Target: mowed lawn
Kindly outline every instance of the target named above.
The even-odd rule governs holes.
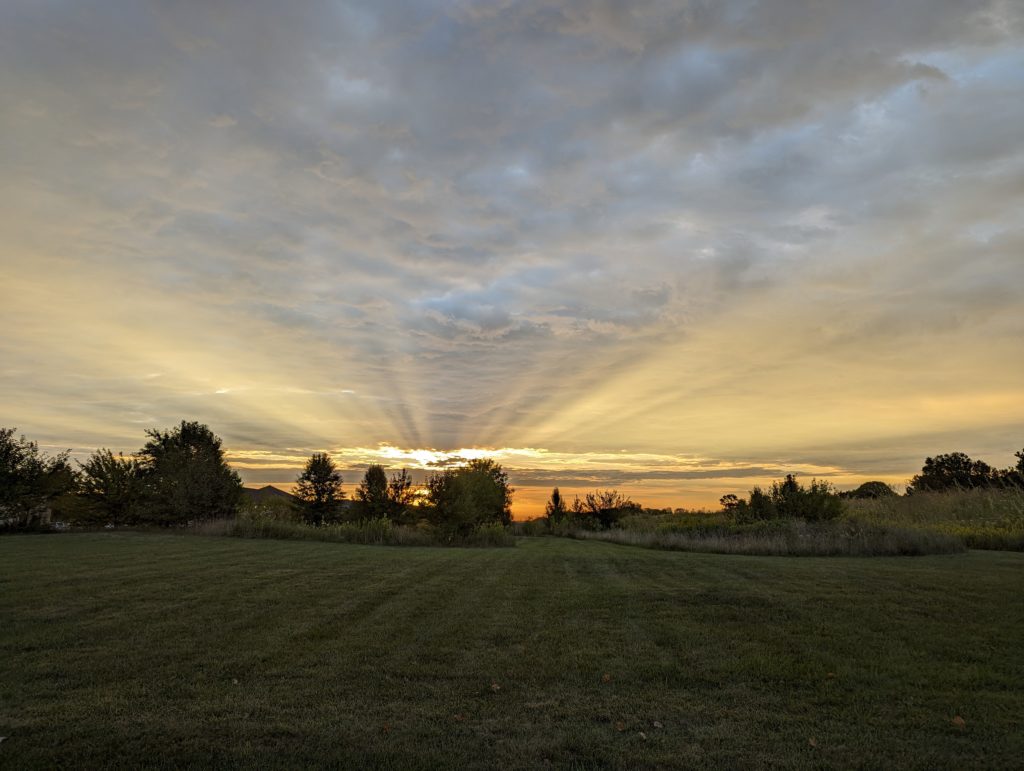
[[[994,552],[923,558],[764,558],[681,553],[561,539],[525,539],[514,549],[401,548],[130,533],[4,537],[0,541],[0,737],[0,767],[261,766],[511,767],[798,766],[962,768],[1024,766],[1024,554]]]

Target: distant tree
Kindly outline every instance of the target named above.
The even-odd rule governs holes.
[[[163,526],[183,525],[193,521],[229,517],[235,515],[242,493],[242,485],[237,473],[230,468],[225,459],[221,440],[203,423],[182,421],[179,426],[167,431],[147,430],[148,441],[138,454],[143,492],[142,519]]]
[[[617,524],[622,517],[639,514],[642,510],[641,506],[614,490],[598,490],[591,493],[587,493],[582,500],[578,497],[573,498],[572,515],[573,523],[588,529],[609,529]]]
[[[737,495],[733,494],[725,494],[720,499],[720,504],[724,511],[728,512],[737,508],[741,502]]]
[[[83,463],[79,463],[79,505],[75,507],[74,520],[90,524],[110,524],[116,527],[136,523],[142,514],[143,496],[143,466],[136,458],[126,458],[120,453],[116,456],[108,449],[99,449]]]
[[[513,491],[509,485],[507,475],[500,465],[489,459],[473,460],[464,467],[447,469],[428,478],[427,483],[428,499],[430,506],[429,517],[434,524],[451,534],[466,535],[479,525],[493,522],[507,525],[511,523],[511,498]]]
[[[340,502],[345,496],[341,490],[342,478],[330,456],[325,453],[314,453],[307,461],[303,471],[297,479],[295,494],[304,504],[305,519],[309,524],[320,525],[337,518]]]
[[[877,499],[896,496],[896,491],[889,485],[880,481],[870,481],[862,484],[856,489],[839,493],[840,497],[844,498],[859,499]]]
[[[843,512],[842,501],[829,483],[813,479],[808,488],[799,483],[794,475],[787,475],[783,481],[773,483],[768,492],[757,486],[750,491],[748,500],[737,499],[726,507],[726,513],[736,522],[745,523],[783,519],[800,519],[808,521],[836,520]]]
[[[1017,461],[1016,465],[1001,471],[996,471],[995,474],[998,480],[998,486],[1005,488],[1024,490],[1024,449],[1014,454]]]
[[[991,486],[998,478],[998,473],[985,462],[971,459],[966,453],[954,452],[926,458],[922,471],[910,480],[907,487],[907,494],[922,492],[934,492],[961,489],[971,489]]]
[[[545,510],[545,515],[547,522],[549,528],[564,520],[568,516],[569,510],[565,500],[560,493],[559,488],[555,487],[552,491],[550,499],[546,505]]]
[[[387,518],[390,512],[388,479],[382,465],[371,465],[366,471],[362,481],[355,492],[355,496],[360,516],[367,519],[380,518]]]
[[[412,478],[405,468],[399,472],[393,473],[388,483],[388,517],[396,522],[403,522],[410,519],[409,513],[412,507],[416,497]]]
[[[52,510],[57,507],[73,491],[76,481],[76,475],[68,460],[69,450],[51,457],[40,451],[37,443],[28,440],[23,436],[16,438],[14,428],[0,428],[0,528],[30,529],[42,525]]]

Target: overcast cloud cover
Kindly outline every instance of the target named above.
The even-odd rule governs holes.
[[[249,481],[289,481],[308,451],[331,448],[352,469],[405,449],[501,448],[520,485],[633,484],[679,503],[704,503],[790,468],[848,483],[864,478],[905,479],[927,454],[959,449],[1005,466],[1024,439],[1024,4],[1011,0],[659,2],[77,2],[6,0],[0,8],[0,422],[56,447],[136,449],[145,429],[198,418],[222,435]]]

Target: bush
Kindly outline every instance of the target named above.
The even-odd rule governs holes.
[[[550,520],[545,517],[513,522],[511,528],[513,534],[519,536],[536,537],[549,534],[552,529],[552,524],[562,521],[559,519]]]
[[[892,497],[897,495],[896,491],[889,485],[880,481],[870,481],[863,484],[853,490],[839,493],[840,498],[865,499],[872,499]]]
[[[774,482],[767,494],[757,486],[750,491],[749,500],[745,501],[729,496],[730,500],[722,499],[727,513],[737,523],[793,519],[811,522],[836,520],[843,512],[842,501],[828,482],[813,479],[808,488],[801,485],[793,475],[787,475],[783,482]]]

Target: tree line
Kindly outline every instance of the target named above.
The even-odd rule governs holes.
[[[243,497],[241,478],[226,462],[221,440],[205,424],[183,421],[171,430],[146,430],[147,442],[130,457],[102,448],[74,466],[67,451],[50,456],[12,428],[0,428],[0,529],[32,529],[48,519],[89,526],[151,525],[169,527],[235,516]],[[406,526],[423,521],[450,535],[465,535],[482,524],[510,525],[513,489],[503,468],[491,459],[480,459],[432,474],[419,490],[405,468],[389,476],[381,464],[368,467],[351,500],[346,500],[341,474],[328,453],[313,453],[296,480],[298,515],[310,526],[379,519]],[[867,482],[854,490],[838,493],[826,482],[813,480],[807,488],[790,475],[765,490],[755,487],[746,500],[730,494],[721,498],[722,510],[738,521],[791,518],[828,520],[840,515],[839,497],[874,498],[898,494],[885,482]],[[984,488],[1024,488],[1024,449],[1016,453],[1017,465],[1001,470],[959,451],[927,458],[920,472],[908,481],[906,495]],[[596,530],[613,528],[624,518],[647,512],[639,504],[613,490],[592,492],[568,502],[555,487],[545,510],[546,524]]]
[[[755,485],[746,499],[730,493],[720,499],[721,511],[736,524],[795,519],[813,522],[822,522],[837,519],[843,512],[842,498],[872,499],[899,495],[893,487],[881,481],[865,482],[853,490],[838,492],[828,481],[813,479],[805,486],[791,473],[781,481],[775,481],[767,490]],[[922,470],[908,481],[905,494],[941,493],[977,489],[1016,489],[1024,491],[1024,449],[1016,453],[1017,465],[1004,469],[999,469],[959,451],[926,458]],[[596,491],[568,502],[556,486],[545,508],[544,523],[549,530],[560,529],[607,530],[618,526],[625,517],[641,515],[657,515],[688,513],[683,510],[654,510],[645,508],[614,490]]]
[[[145,445],[129,457],[103,447],[73,466],[68,450],[51,456],[41,451],[37,443],[16,435],[15,429],[0,428],[0,529],[34,529],[51,520],[86,526],[183,526],[237,515],[245,490],[237,473],[227,463],[221,441],[205,424],[186,421],[167,431],[147,430]],[[423,519],[449,535],[465,535],[481,524],[510,524],[513,489],[502,466],[489,459],[475,460],[461,467],[445,469],[428,477],[422,496],[405,468],[389,477],[382,465],[369,466],[351,501],[346,500],[340,473],[328,453],[313,453],[295,482],[298,514],[310,526],[324,526],[348,520],[386,519],[396,524],[415,524]]]
[[[376,464],[369,466],[356,490],[354,499],[348,502],[342,488],[343,480],[333,460],[325,453],[315,453],[308,460],[297,481],[294,493],[300,502],[300,511],[307,524],[318,526],[353,520],[385,519],[395,524],[411,525],[423,520],[450,535],[467,535],[477,526],[493,523],[508,526],[511,522],[511,502],[514,491],[502,466],[491,459],[475,459],[462,466],[445,469],[429,476],[422,491],[417,490],[408,471],[403,469],[388,476],[383,466]]]

